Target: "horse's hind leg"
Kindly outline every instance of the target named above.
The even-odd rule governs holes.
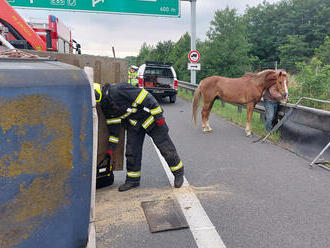
[[[252,117],[254,108],[255,107],[255,103],[253,102],[247,104],[247,121],[245,131],[247,136],[251,136],[252,131],[251,124]]]
[[[210,127],[209,121],[209,118],[211,111],[212,108],[215,100],[217,99],[215,98],[210,102],[209,106],[208,110],[209,110],[207,114],[207,123],[206,121],[207,130],[210,132],[214,130]]]
[[[212,130],[211,126],[210,128],[209,119],[210,113],[215,99],[211,100],[213,101],[204,101],[204,105],[202,111],[202,123],[203,131],[206,132],[211,132]]]
[[[204,132],[207,132],[208,131],[207,127],[207,123],[208,119],[207,118],[208,112],[208,108],[205,108],[205,104],[204,102],[204,107],[203,107],[201,112],[202,120],[202,127]]]

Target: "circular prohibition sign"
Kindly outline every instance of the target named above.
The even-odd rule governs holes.
[[[193,50],[189,53],[188,57],[191,63],[198,63],[200,59],[200,55],[198,51],[194,50]]]

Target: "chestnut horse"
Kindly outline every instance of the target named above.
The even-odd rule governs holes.
[[[204,103],[201,113],[202,117],[202,127],[204,132],[210,132],[212,130],[209,124],[209,117],[214,101],[218,98],[231,103],[246,104],[247,112],[247,121],[245,131],[247,136],[251,136],[251,122],[253,111],[255,106],[261,99],[264,90],[274,84],[276,84],[277,90],[281,93],[283,101],[287,98],[288,91],[287,86],[288,82],[287,77],[287,73],[283,70],[276,71],[274,70],[265,70],[258,73],[247,73],[243,76],[239,78],[230,78],[218,76],[213,76],[203,79],[200,83],[194,94],[193,104],[193,119],[196,126],[197,124],[197,112],[200,100],[200,96],[202,96]]]

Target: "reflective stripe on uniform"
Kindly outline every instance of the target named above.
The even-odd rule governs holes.
[[[140,93],[133,103],[132,106],[135,107],[138,105],[136,104],[141,104],[147,95],[148,93],[146,90],[142,89]]]
[[[140,177],[141,176],[141,172],[139,171],[136,172],[130,171],[127,172],[127,177],[136,178]]]
[[[154,121],[154,117],[153,116],[149,116],[151,117],[148,117],[146,121],[142,124],[143,128],[147,129]]]
[[[121,119],[119,118],[115,118],[111,119],[107,119],[106,121],[107,125],[117,124],[121,123]]]
[[[136,126],[137,122],[136,120],[129,119],[129,121],[131,125]]]
[[[160,106],[154,109],[151,109],[150,111],[152,115],[155,115],[161,113],[162,111],[161,107]]]
[[[132,114],[129,112],[125,113],[125,114],[120,116],[117,118],[107,119],[106,121],[107,125],[117,124],[121,123],[121,120],[124,119],[130,115]],[[136,108],[136,111],[134,109],[132,113],[135,113],[137,110]]]
[[[97,83],[94,83],[94,90],[99,94],[99,98],[94,100],[96,100],[96,102],[100,102],[102,98],[102,96],[101,85]]]
[[[137,108],[128,108],[127,111],[129,113],[136,113],[137,112]]]
[[[146,112],[150,113],[150,109],[146,107],[145,107],[142,109]]]
[[[183,166],[182,161],[180,161],[178,165],[171,167],[170,168],[172,172],[175,171],[176,171],[182,168]]]
[[[116,145],[119,141],[119,138],[112,136],[109,137],[109,142],[116,143]]]
[[[118,118],[123,119],[124,119],[130,115],[132,113],[126,113]]]

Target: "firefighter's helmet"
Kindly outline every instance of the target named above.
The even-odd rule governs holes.
[[[102,94],[101,85],[97,83],[94,83],[94,87],[95,97],[96,102],[100,102],[102,99]]]

